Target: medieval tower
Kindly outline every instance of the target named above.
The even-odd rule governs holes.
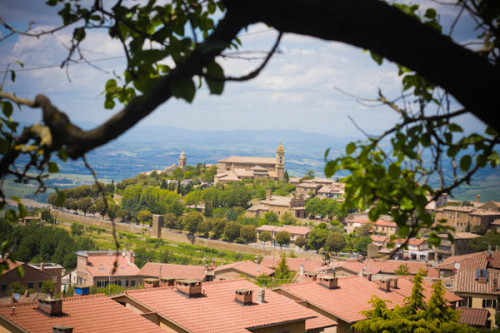
[[[187,160],[186,155],[184,151],[183,150],[179,157],[178,162],[178,167],[182,169],[184,172],[186,169],[186,162]]]
[[[280,143],[276,151],[276,163],[275,168],[276,174],[279,179],[283,179],[284,177],[284,157],[285,153],[284,148],[281,142]]]

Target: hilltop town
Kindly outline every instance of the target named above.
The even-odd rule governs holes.
[[[372,297],[388,301],[387,306],[404,308],[414,296],[415,284],[424,296],[423,303],[433,302],[439,284],[443,289],[443,300],[448,308],[457,310],[456,330],[497,328],[498,276],[500,269],[500,238],[497,233],[500,223],[500,202],[482,202],[479,196],[468,202],[453,201],[444,196],[426,206],[436,222],[452,227],[453,233],[437,235],[441,242],[436,247],[425,230],[416,237],[401,240],[397,224],[387,215],[372,222],[364,211],[343,211],[345,185],[341,179],[317,178],[312,171],[301,177],[291,177],[285,167],[285,147],[280,142],[273,157],[231,156],[218,161],[217,165],[188,165],[188,153],[181,151],[177,162],[160,170],[151,170],[117,183],[86,185],[63,191],[64,203],[56,193],[50,197],[50,206],[37,209],[14,225],[3,222],[1,239],[15,243],[14,261],[4,261],[6,265],[0,277],[0,326],[9,332],[61,332],[94,331],[139,332],[282,332],[347,332],[363,326],[366,318],[362,311],[372,310]],[[114,235],[120,247],[118,251],[113,245]]]

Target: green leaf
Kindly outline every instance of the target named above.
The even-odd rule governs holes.
[[[5,217],[8,221],[12,223],[16,223],[17,221],[17,215],[14,209],[8,209],[5,213]]]
[[[356,144],[354,142],[350,142],[346,147],[345,150],[346,148],[346,154],[350,155],[351,154],[356,150]]]
[[[105,109],[113,109],[115,105],[115,102],[113,100],[109,100],[109,99],[105,101],[104,105]]]
[[[117,83],[115,79],[111,79],[107,81],[105,87],[106,90],[110,90],[111,88],[115,88],[117,85]]]
[[[437,13],[435,9],[431,8],[430,8],[428,9],[427,9],[424,15],[426,18],[433,19],[436,17]]]
[[[64,162],[67,160],[68,156],[64,148],[62,148],[57,152],[57,156]]]
[[[18,203],[19,217],[19,218],[23,218],[25,217],[27,213],[26,208],[23,203]]]
[[[371,58],[379,65],[380,65],[384,62],[383,61],[384,58],[378,54],[371,51],[370,52]]]
[[[472,159],[470,155],[464,155],[460,160],[460,168],[462,172],[467,172],[469,169],[471,165],[472,161]]]
[[[324,171],[326,177],[331,177],[335,174],[337,167],[337,163],[336,163],[333,161],[328,161],[325,166]]]
[[[170,88],[173,96],[186,100],[187,102],[191,103],[194,98],[196,90],[195,85],[192,79],[188,77],[183,76],[178,79],[174,81],[170,84]]]
[[[86,36],[85,29],[81,28],[76,28],[73,33],[73,37],[76,41],[80,42],[84,40]]]
[[[324,160],[326,161],[328,157],[330,150],[330,148],[327,148],[324,154]]]
[[[19,197],[15,196],[10,196],[10,200],[11,199],[16,202],[19,203],[21,202],[19,201],[21,201]]]
[[[49,6],[53,6],[57,5],[58,1],[59,0],[49,0],[45,3]]]
[[[16,267],[16,269],[18,277],[20,277],[22,279],[24,276],[24,269],[22,265],[20,265]]]
[[[225,78],[224,73],[222,67],[214,61],[207,65],[206,70],[207,77],[205,79],[209,88],[211,94],[215,94],[218,95],[222,94],[224,87],[225,82]]]
[[[13,108],[11,103],[9,102],[1,102],[2,112],[3,110],[4,115],[8,118],[12,115],[13,111]]]
[[[389,176],[394,180],[395,180],[398,178],[399,178],[401,171],[399,164],[395,163],[391,163],[393,164],[390,164],[388,172],[389,172]]]
[[[463,131],[462,127],[456,124],[452,123],[450,123],[449,126],[449,130],[452,132],[463,132]]]
[[[58,165],[54,162],[49,162],[48,165],[48,169],[49,173],[55,173],[59,172],[59,170]]]

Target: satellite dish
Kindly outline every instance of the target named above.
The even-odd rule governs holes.
[[[19,293],[15,293],[13,297],[14,297],[15,300],[19,300],[20,298],[20,294]]]
[[[460,266],[460,265],[458,262],[454,264],[454,268],[457,270],[459,270]]]

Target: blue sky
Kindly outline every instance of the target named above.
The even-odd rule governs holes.
[[[195,101],[191,104],[182,101],[172,100],[163,105],[139,125],[165,125],[193,129],[225,130],[244,129],[294,129],[338,136],[362,136],[348,117],[352,117],[359,126],[369,133],[380,133],[397,119],[394,112],[384,107],[370,107],[360,104],[356,99],[341,92],[337,89],[365,98],[376,98],[379,88],[390,98],[397,97],[401,93],[400,79],[394,65],[387,62],[382,66],[378,66],[365,51],[346,45],[286,33],[280,46],[280,53],[275,56],[261,75],[253,81],[241,83],[228,82],[222,96],[210,96],[204,88],[198,92]],[[95,63],[103,72],[85,64],[70,66],[68,71],[57,68],[51,68],[19,72],[15,83],[8,82],[4,88],[26,98],[32,98],[39,93],[45,94],[76,123],[101,122],[110,117],[118,108],[112,111],[104,109],[102,92],[105,82],[116,73],[121,74],[125,63],[123,58]],[[11,38],[0,44],[0,70],[20,59],[27,68],[59,65],[67,54],[66,48],[72,32],[68,29],[39,39],[24,37]],[[25,28],[27,22],[34,20],[36,29],[46,29],[58,25],[58,18],[52,14],[51,8],[43,5],[41,1],[19,0],[1,0],[0,17],[17,28]],[[89,32],[82,47],[88,60],[122,56],[120,43],[110,40],[106,32]],[[243,51],[265,51],[271,48],[277,33],[264,25],[258,23],[242,33]],[[259,65],[259,61],[220,59],[227,75],[235,76],[247,73]],[[456,28],[454,36],[459,40],[464,41],[473,38],[471,20],[464,19]],[[456,13],[452,7],[424,1],[423,6],[438,7],[443,23],[448,26]],[[24,109],[16,116],[19,120],[33,122],[40,121],[40,111],[35,109]],[[471,116],[465,116],[460,122],[470,130],[478,130],[483,126]]]

